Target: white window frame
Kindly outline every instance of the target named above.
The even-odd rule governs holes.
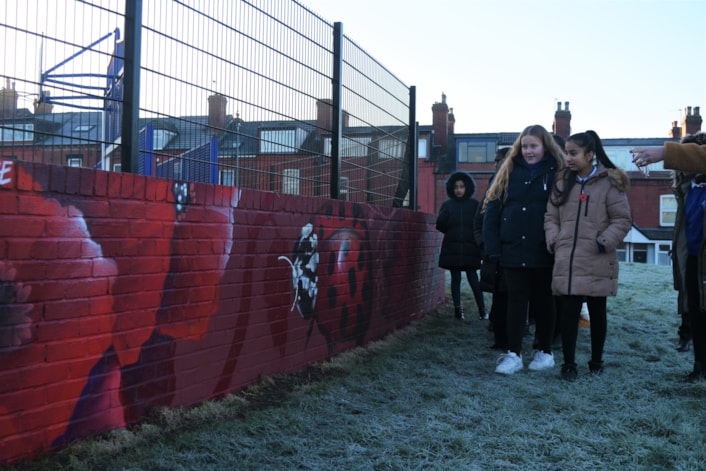
[[[153,129],[153,150],[163,150],[176,135],[174,132],[163,129]]]
[[[69,167],[82,167],[83,165],[83,155],[81,154],[70,154],[66,156],[66,165]]]
[[[671,265],[671,259],[670,255],[671,249],[671,244],[658,244],[657,249],[657,265],[664,265],[668,266]]]
[[[357,137],[354,139],[343,137],[341,144],[341,158],[367,157],[368,153],[371,141],[372,141],[371,137]],[[327,156],[331,156],[331,146],[332,138],[328,137],[324,139],[324,154]]]
[[[672,194],[665,194],[660,196],[660,227],[674,227],[675,223],[676,216],[677,210],[677,204],[675,196]]]
[[[291,168],[287,169],[283,169],[282,174],[282,194],[293,194],[298,195],[300,190],[300,169],[294,169]]]
[[[34,137],[34,123],[13,123],[1,129],[2,133],[0,140],[0,142],[22,142],[33,141]]]
[[[219,170],[219,184],[225,186],[235,186],[234,177],[235,173],[234,170]]]
[[[298,152],[306,137],[307,133],[302,129],[282,129],[260,130],[260,153],[265,154],[271,154],[294,153]]]
[[[402,159],[404,156],[405,146],[405,142],[401,140],[392,138],[383,138],[378,143],[378,157],[381,159]]]
[[[426,138],[419,138],[418,141],[418,158],[424,158],[424,159],[428,158],[428,150],[429,140]]]

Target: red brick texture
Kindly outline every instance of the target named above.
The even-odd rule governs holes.
[[[178,185],[168,180],[0,159],[0,358],[0,464],[22,461],[85,436],[139,422],[153,407],[191,405],[241,390],[265,375],[294,371],[329,356],[382,337],[439,307],[444,301],[444,277],[437,264],[440,235],[434,228],[434,215],[405,210],[193,183]]]

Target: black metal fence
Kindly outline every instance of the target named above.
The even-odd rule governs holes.
[[[3,0],[0,38],[7,49],[0,67],[1,88],[0,149],[4,158],[132,172],[179,180],[186,180],[392,206],[416,206],[416,156],[415,89],[403,83],[343,33],[342,23],[331,24],[295,0],[84,0]]]

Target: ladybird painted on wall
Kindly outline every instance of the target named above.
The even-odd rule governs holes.
[[[317,235],[313,233],[313,228],[312,224],[308,223],[301,228],[301,235],[295,242],[292,259],[285,256],[278,257],[279,260],[287,261],[290,265],[292,273],[292,282],[294,293],[294,301],[291,308],[292,312],[296,308],[303,319],[311,319],[314,315],[316,300],[318,293],[318,279],[317,272],[319,260]]]
[[[358,205],[332,202],[324,206],[317,216],[303,226],[300,237],[295,241],[292,259],[282,256],[278,258],[289,262],[292,273],[292,285],[294,293],[294,300],[291,310],[297,309],[302,318],[311,321],[306,337],[308,342],[314,327],[323,335],[331,355],[338,343],[350,341],[362,346],[370,322],[372,311],[372,263],[368,228]]]

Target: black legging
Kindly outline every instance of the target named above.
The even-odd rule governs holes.
[[[476,270],[465,270],[466,277],[473,293],[480,315],[485,315],[485,306],[483,297],[483,293],[480,287],[480,282]],[[451,274],[451,290],[454,307],[461,307],[460,292],[461,278],[462,270],[450,270]]]
[[[521,354],[529,303],[535,309],[535,328],[538,348],[546,353],[551,353],[551,347],[555,322],[555,302],[551,291],[552,267],[544,268],[503,268],[503,275],[506,281],[508,297],[507,302],[507,337],[509,350],[517,354]]]
[[[601,363],[607,332],[607,297],[598,297],[570,296],[558,296],[558,301],[561,319],[562,348],[565,365],[576,365],[575,355],[579,326],[579,321],[582,304],[585,298],[587,303],[590,319],[591,351],[591,361],[597,364]]]
[[[698,257],[692,256],[687,257],[686,274],[686,285],[689,317],[692,334],[692,340],[694,351],[694,361],[695,370],[702,371],[706,370],[706,312],[702,311],[700,302],[699,283],[699,266]]]

